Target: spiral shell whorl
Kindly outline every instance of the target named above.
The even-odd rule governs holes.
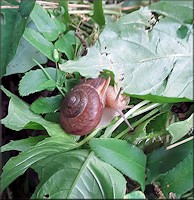
[[[103,104],[96,89],[92,86],[87,84],[83,84],[76,86],[65,98],[62,104],[61,114],[60,118],[62,127],[64,128],[66,132],[78,135],[85,135],[92,131],[98,124],[99,123],[102,116],[103,108]]]
[[[71,91],[66,97],[63,102],[63,104],[62,106],[64,110],[62,111],[65,118],[66,117],[75,118],[77,116],[84,110],[86,105],[87,105],[87,101],[88,101],[86,92],[82,90],[78,89]]]

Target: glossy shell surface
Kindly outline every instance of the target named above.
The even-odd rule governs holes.
[[[103,111],[103,107],[104,107],[102,100],[99,95],[99,93],[94,86],[86,81],[86,82],[78,85],[65,97],[62,103],[61,111],[60,116],[61,125],[64,129],[66,132],[71,133],[77,135],[85,135],[91,132],[99,123],[101,119]]]

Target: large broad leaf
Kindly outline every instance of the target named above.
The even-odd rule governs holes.
[[[5,125],[7,128],[18,131],[24,129],[33,129],[42,130],[43,128],[47,131],[49,135],[66,135],[67,138],[72,137],[74,136],[67,134],[66,134],[59,124],[54,123],[46,120],[41,116],[32,112],[29,105],[18,97],[7,90],[2,86],[1,85],[1,90],[9,97],[11,98],[9,103],[8,114],[5,118],[1,120],[1,123]]]
[[[146,157],[144,153],[139,149],[133,145],[130,144],[125,141],[115,139],[111,138],[107,139],[100,139],[94,138],[96,139],[92,139],[89,143],[92,149],[95,153],[98,156],[103,160],[108,163],[109,163],[126,175],[130,178],[138,182],[141,186],[142,190],[146,189],[145,188],[145,173]]]
[[[88,54],[76,61],[69,61],[61,65],[59,69],[69,72],[79,71],[83,76],[96,78],[100,73],[104,69],[113,71],[116,81],[123,87],[125,92],[133,96],[160,102],[171,102],[188,101],[194,98],[191,91],[193,78],[192,69],[192,51],[193,45],[192,24],[192,2],[182,1],[175,3],[169,2],[163,2],[154,4],[150,7],[146,7],[127,15],[123,17],[117,22],[107,25],[103,32],[102,32],[96,45],[88,49]],[[153,16],[153,11],[159,14],[159,20],[157,24],[157,15]],[[153,18],[156,24],[151,24]],[[176,14],[174,11],[177,5]],[[177,10],[184,10],[183,13]],[[120,80],[124,78],[123,83]]]
[[[176,7],[173,1],[169,2],[167,2],[164,0],[157,4],[154,4],[150,5],[150,9],[154,12],[156,12],[163,15],[173,19],[174,20],[180,22],[180,23],[185,25],[185,23],[192,23],[192,16],[191,12],[193,9],[193,5],[192,7],[191,1],[179,1],[176,3]],[[173,7],[174,9],[171,8]],[[181,13],[180,11],[181,9]]]
[[[9,160],[3,168],[3,172],[1,176],[1,191],[2,191],[11,183],[18,177],[24,173],[31,165],[48,156],[53,154],[57,155],[56,154],[62,151],[66,151],[75,147],[75,143],[74,141],[69,139],[65,136],[57,136],[55,137],[50,137],[36,144],[36,145],[21,153],[17,156],[10,159]]]
[[[164,175],[159,178],[160,185],[161,189],[164,193],[166,197],[168,197],[170,192],[173,193],[175,193],[177,199],[179,199],[181,195],[189,191],[193,188],[193,152],[192,152],[180,163],[174,168]]]
[[[95,156],[94,153],[87,150],[81,149],[62,153],[58,153],[57,155],[53,155],[42,160],[32,167],[39,173],[40,183],[32,197],[33,199],[35,198],[42,199],[47,197],[51,199],[123,199],[126,188],[126,182],[122,174],[115,169],[110,165],[102,161]]]
[[[151,183],[162,174],[164,174],[168,171],[172,169],[174,167],[179,163],[183,161],[185,157],[191,153],[192,153],[193,149],[193,140],[187,142],[172,149],[166,150],[165,147],[160,148],[154,151],[148,155],[147,170],[147,180],[150,184]],[[177,153],[178,151],[178,155],[177,157]]]
[[[0,77],[2,77],[6,72],[6,67],[7,65],[15,55],[19,41],[23,33],[29,16],[32,9],[33,9],[35,2],[35,0],[30,1],[28,0],[22,0],[19,5],[19,9],[6,8],[1,10],[2,16],[1,31],[2,36],[1,41],[1,73]],[[7,0],[2,3],[5,5],[9,5],[9,6],[13,4],[17,5],[19,4],[15,1],[11,1]]]

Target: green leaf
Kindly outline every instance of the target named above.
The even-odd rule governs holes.
[[[165,129],[167,122],[169,118],[169,111],[161,113],[160,113],[156,116],[155,116],[154,120],[150,121],[152,122],[148,124],[146,128],[147,133],[159,134],[161,135],[166,133],[166,129]]]
[[[43,7],[39,5],[35,5],[33,10],[30,16],[36,25],[38,29],[44,36],[44,37],[50,41],[52,41],[56,40],[61,32],[61,28],[61,24],[59,23],[55,23],[58,21],[56,21],[52,18],[51,18],[47,12]],[[62,30],[62,31],[66,31],[64,30]]]
[[[4,0],[4,2],[2,2],[2,5],[4,6],[8,5],[17,6],[20,4],[15,0]]]
[[[189,29],[185,26],[183,24],[177,31],[177,36],[181,38],[182,39],[184,39],[188,34]]]
[[[40,98],[35,101],[31,104],[31,109],[34,113],[41,114],[49,113],[54,112],[60,108],[61,103],[63,96],[61,95],[55,95],[57,96],[47,97]]]
[[[31,2],[27,0],[22,0],[19,5],[19,9],[18,11],[22,18],[23,16],[27,23],[27,20],[31,12],[34,7],[35,3],[35,1],[31,1]],[[20,24],[18,22],[17,21],[16,25]],[[25,24],[24,23],[23,28],[25,28]],[[21,35],[23,32],[22,30]]]
[[[192,24],[192,20],[191,20],[193,17],[191,11],[193,8],[193,4],[192,6],[191,1],[177,1],[176,6],[175,6],[174,2],[168,1],[170,2],[164,1],[163,1],[159,3],[152,4],[149,6],[152,11],[157,13],[168,17],[173,19],[182,24]],[[178,11],[182,10],[181,11],[181,12]],[[174,9],[171,8],[173,7]]]
[[[145,188],[145,173],[146,157],[144,153],[139,149],[133,145],[130,144],[125,141],[115,139],[111,138],[107,139],[99,139],[95,138],[95,139],[90,140],[89,144],[92,149],[95,153],[98,156],[103,160],[108,163],[112,165],[130,178],[138,182],[141,186],[142,190],[146,189]]]
[[[136,0],[134,1],[124,1],[122,5],[122,7],[130,7],[128,6],[133,7],[134,7],[134,10],[139,4],[139,6],[143,4],[144,0]],[[131,9],[132,9],[132,8],[131,7]]]
[[[64,8],[64,12],[62,16],[61,17],[63,22],[66,23],[71,23],[71,18],[69,14],[69,10],[68,7],[69,1],[67,0],[65,1],[59,1],[59,5]]]
[[[2,77],[6,72],[6,67],[7,65],[14,56],[14,54],[11,54],[9,53],[12,45],[13,45],[12,41],[13,35],[13,31],[12,31],[16,21],[17,15],[17,9],[1,9],[1,20],[3,20],[3,23],[1,23],[1,72],[0,77]],[[16,2],[17,4],[19,3],[17,2]],[[15,50],[16,52],[16,49]]]
[[[7,144],[2,146],[1,148],[1,152],[3,152],[13,150],[22,151],[26,151],[31,147],[35,146],[38,143],[46,138],[48,136],[39,135],[41,136],[31,137],[24,139],[12,141]]]
[[[45,83],[40,84],[36,92],[39,91],[46,90],[46,89],[50,91],[53,91],[54,90],[56,86],[56,82],[53,80],[48,80],[44,82]]]
[[[47,62],[47,58],[39,51],[27,41],[22,37],[18,46],[15,57],[14,57],[8,65],[7,68],[6,72],[6,76],[18,73],[23,73],[29,70],[37,64],[31,59],[34,58],[38,62],[41,64],[43,64]]]
[[[122,174],[115,169],[110,165],[102,161],[95,156],[93,152],[91,154],[88,150],[80,149],[67,152],[58,153],[57,155],[53,155],[46,158],[42,160],[32,167],[38,172],[40,179],[40,183],[37,188],[35,192],[31,198],[33,199],[35,198],[42,199],[46,196],[49,196],[50,199],[123,199],[126,188],[126,182]]]
[[[68,38],[70,38],[65,35],[62,36],[62,37],[55,42],[55,48],[59,51],[63,53],[65,53],[65,54],[69,60],[73,60],[74,56],[74,49],[71,43],[68,39]]]
[[[17,73],[23,73],[29,70],[36,65],[38,64],[34,62],[33,59],[37,60],[38,63],[43,64],[47,62],[48,58],[44,55],[38,50],[30,43],[23,37],[22,36],[18,46],[15,57],[14,57],[8,65],[6,75],[9,75]],[[35,25],[32,20],[27,24],[27,28],[30,28],[36,31],[37,29]]]
[[[161,137],[166,135],[167,133],[166,128],[166,124],[169,117],[169,111],[165,112],[161,112],[155,115],[142,123],[136,127],[133,133],[133,134],[130,135],[126,137],[127,141],[136,145],[138,144],[142,144],[140,145],[143,146],[149,141],[152,142],[152,141],[159,140]]]
[[[193,151],[193,140],[191,140],[174,148],[167,150],[166,151],[165,147],[160,148],[154,151],[148,155],[147,168],[147,178],[149,183],[151,183],[162,174],[164,174],[168,171],[172,169],[174,167],[179,163],[183,161],[183,159]],[[177,153],[178,151],[178,155],[177,157]]]
[[[80,81],[80,75],[81,74],[77,73],[78,74],[74,73],[75,78],[72,78],[68,79],[68,77],[65,81],[65,87],[67,91],[67,93],[71,91],[72,89],[73,87],[74,89],[75,85],[77,85]]]
[[[58,112],[54,113],[49,113],[45,115],[45,119],[48,121],[55,122],[56,123],[60,123],[60,113]]]
[[[0,77],[2,77],[6,72],[6,67],[8,64],[13,58],[15,54],[21,37],[25,29],[26,24],[31,11],[33,9],[35,2],[35,0],[30,1],[26,0],[22,0],[19,5],[19,9],[11,9],[5,8],[7,9],[1,9],[1,13],[3,18],[3,22],[1,25],[1,72]],[[9,2],[10,1],[8,1],[2,2],[6,5],[10,5]],[[17,3],[15,4],[19,4],[15,1],[12,1]]]
[[[105,63],[106,59],[102,58],[100,53],[99,52],[96,47],[92,46],[94,47],[88,48],[88,52],[86,56],[84,56],[77,60],[67,61],[66,63],[59,65],[59,68],[63,71],[71,73],[75,72],[79,72],[82,75],[87,78],[95,78],[99,75],[100,71],[102,71],[104,65],[104,69],[109,64],[108,60],[105,65]],[[103,61],[103,65],[99,65],[94,59],[94,56],[97,60],[100,59],[102,63]],[[87,66],[86,65],[87,62],[90,66],[91,67]],[[80,67],[77,66],[79,65]]]
[[[183,121],[177,122],[174,123],[167,127],[167,129],[170,133],[172,136],[171,144],[174,143],[183,137],[190,132],[191,129],[192,131],[193,126],[194,114],[190,114],[192,115],[187,119]]]
[[[146,199],[146,198],[143,192],[139,191],[136,191],[129,193],[125,195],[124,199]]]
[[[31,165],[46,157],[53,154],[56,156],[56,154],[62,151],[67,151],[75,146],[75,143],[71,140],[69,139],[65,136],[58,136],[54,137],[49,137],[38,143],[34,146],[30,147],[27,151],[21,152],[18,156],[10,158],[9,160],[3,168],[3,172],[1,178],[1,191],[2,191],[11,183],[18,177],[24,173]]]
[[[99,25],[101,28],[104,24],[105,26],[105,20],[103,8],[102,4],[102,0],[94,0],[93,3],[93,7],[94,13],[92,17]]]
[[[26,96],[30,94],[44,90],[54,90],[56,86],[55,79],[56,81],[56,69],[54,68],[45,68],[45,70],[49,75],[52,79],[50,81],[42,69],[40,69],[32,70],[26,73],[25,74],[20,81],[19,86],[19,92],[21,96]]]
[[[55,49],[53,44],[42,36],[40,33],[35,31],[35,30],[28,28],[26,28],[24,34],[23,33],[24,38],[28,41],[36,48],[51,60],[54,61],[53,56],[54,49]]]
[[[180,199],[180,196],[193,188],[193,152],[192,152],[180,163],[174,168],[166,173],[165,175],[160,177],[158,181],[160,182],[160,187],[161,189],[164,193],[166,197],[168,197],[170,192],[172,192],[176,194],[176,198]]]
[[[65,38],[68,42],[68,43],[72,45],[76,45],[77,43],[76,38],[76,34],[74,30],[72,30],[68,31],[65,35],[64,33],[63,38]]]
[[[19,131],[23,129],[35,129],[42,130],[44,127],[50,136],[63,135],[64,135],[68,138],[72,138],[74,136],[65,133],[65,132],[61,127],[60,125],[49,121],[47,121],[39,115],[32,112],[29,105],[18,97],[10,92],[2,86],[1,85],[1,90],[9,97],[11,98],[9,104],[8,110],[8,114],[5,118],[1,120],[1,123],[5,125],[8,128],[14,130]]]
[[[178,2],[178,6],[179,10],[186,10],[183,15],[177,11],[175,16],[174,8],[175,6],[170,2],[165,2],[165,6],[161,2],[154,4],[157,8],[157,12],[163,13],[164,15],[159,14],[159,22],[154,25],[151,30],[147,30],[147,27],[150,26],[149,22],[153,15],[152,13],[156,8],[150,7],[142,8],[123,17],[117,22],[108,24],[101,34],[95,46],[88,49],[88,54],[75,61],[69,61],[59,66],[61,70],[71,73],[77,71],[83,76],[95,78],[104,70],[110,70],[114,73],[116,82],[124,88],[123,91],[133,97],[137,97],[157,102],[171,102],[190,101],[193,99],[192,88],[193,75],[192,70],[192,54],[193,42],[192,25],[183,21],[192,19],[192,2]],[[184,24],[189,30],[186,37],[182,39],[177,36],[177,30]],[[187,13],[187,17],[185,19],[185,13]],[[123,82],[119,81],[124,78]]]

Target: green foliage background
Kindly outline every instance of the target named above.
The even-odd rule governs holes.
[[[15,74],[19,76],[18,95],[13,93],[6,88],[5,83],[1,87],[1,91],[10,99],[7,116],[2,119],[1,123],[9,130],[17,131],[26,130],[37,131],[40,135],[18,140],[14,140],[2,146],[1,152],[15,150],[21,152],[16,156],[10,158],[4,166],[1,176],[1,189],[2,193],[14,181],[30,168],[38,174],[39,181],[31,198],[108,198],[112,199],[123,198],[159,198],[174,195],[178,198],[185,197],[193,197],[193,165],[192,161],[193,155],[193,107],[189,105],[193,100],[193,71],[192,67],[193,47],[193,8],[192,1],[176,1],[176,6],[173,2],[165,1],[149,4],[149,2],[126,1],[116,5],[117,11],[109,7],[102,1],[96,0],[92,3],[75,4],[87,9],[73,10],[71,2],[59,2],[56,8],[46,9],[34,1],[23,0],[19,3],[13,0],[5,0],[2,5],[10,7],[4,7],[1,12],[3,16],[1,47],[1,74],[2,80]],[[113,119],[98,127],[91,133],[84,137],[70,135],[61,128],[59,120],[60,105],[63,98],[82,78],[95,78],[100,75],[112,77],[111,83],[123,88],[123,92],[131,98],[132,108],[126,111],[125,115],[136,130],[130,132],[123,119],[117,116]],[[184,114],[184,119],[177,118],[172,108],[180,103],[186,103],[189,107]],[[32,95],[37,95],[35,100],[29,104],[23,98]],[[149,185],[160,190],[154,194],[147,192]],[[49,95],[39,98],[45,90]],[[116,19],[111,18],[110,14],[116,16]],[[88,43],[89,47],[85,49],[85,43]],[[131,189],[128,184],[135,185]],[[83,14],[81,19],[79,12]],[[129,8],[128,12],[123,11]]]

